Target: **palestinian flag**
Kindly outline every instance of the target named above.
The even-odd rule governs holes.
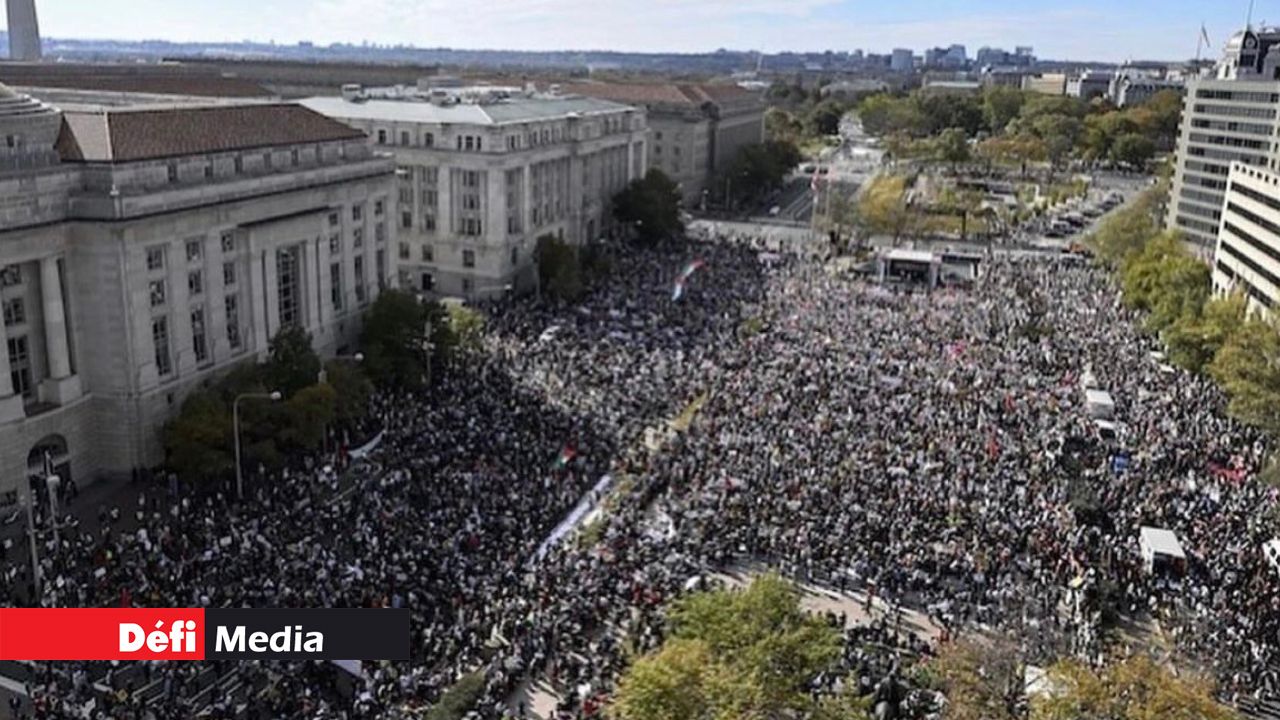
[[[558,470],[564,469],[570,464],[577,454],[576,450],[571,446],[566,445],[561,451],[555,462],[553,467]]]

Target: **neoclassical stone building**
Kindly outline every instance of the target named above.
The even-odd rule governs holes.
[[[0,85],[0,364],[10,371],[0,373],[0,509],[17,502],[23,481],[42,474],[46,455],[60,472],[82,481],[101,475],[123,475],[163,459],[158,430],[191,390],[238,363],[265,355],[269,339],[285,324],[305,326],[323,355],[342,351],[358,336],[361,311],[395,275],[394,162],[371,151],[362,133],[295,104],[175,104],[132,107],[66,106],[61,110]]]
[[[481,88],[473,97],[446,90],[423,93],[405,88],[358,90],[350,87],[344,97],[316,97],[301,101],[305,106],[367,133],[372,147],[394,153],[399,169],[397,202],[398,256],[402,287],[469,299],[493,298],[507,289],[528,290],[535,286],[535,239],[548,233],[576,245],[596,241],[616,230],[611,209],[612,197],[645,172],[647,129],[644,110],[589,97],[497,93]]]

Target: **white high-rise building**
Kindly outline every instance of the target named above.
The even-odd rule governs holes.
[[[1242,292],[1253,310],[1271,313],[1280,301],[1280,174],[1269,170],[1234,162],[1231,167],[1220,229],[1214,258],[1213,283],[1217,293]]]

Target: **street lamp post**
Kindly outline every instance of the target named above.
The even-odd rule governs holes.
[[[276,402],[281,401],[282,395],[279,391],[273,391],[269,393],[246,393],[238,395],[233,402],[233,427],[237,499],[243,499],[243,484],[240,435],[238,415],[238,410],[240,402],[245,399],[264,399]]]
[[[38,556],[37,540],[34,517],[35,494],[29,479],[26,486],[27,504],[27,521],[35,596],[32,600],[33,604],[39,604],[42,597],[42,574]]]

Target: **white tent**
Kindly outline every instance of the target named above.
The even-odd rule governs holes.
[[[1171,530],[1143,526],[1140,530],[1140,543],[1143,560],[1148,572],[1153,572],[1157,567],[1170,566],[1180,573],[1185,567],[1186,555],[1180,542],[1177,537]]]
[[[1085,391],[1086,397],[1086,408],[1089,416],[1095,419],[1109,420],[1114,419],[1115,413],[1115,405],[1114,401],[1109,393],[1105,391],[1093,389],[1089,389]]]

